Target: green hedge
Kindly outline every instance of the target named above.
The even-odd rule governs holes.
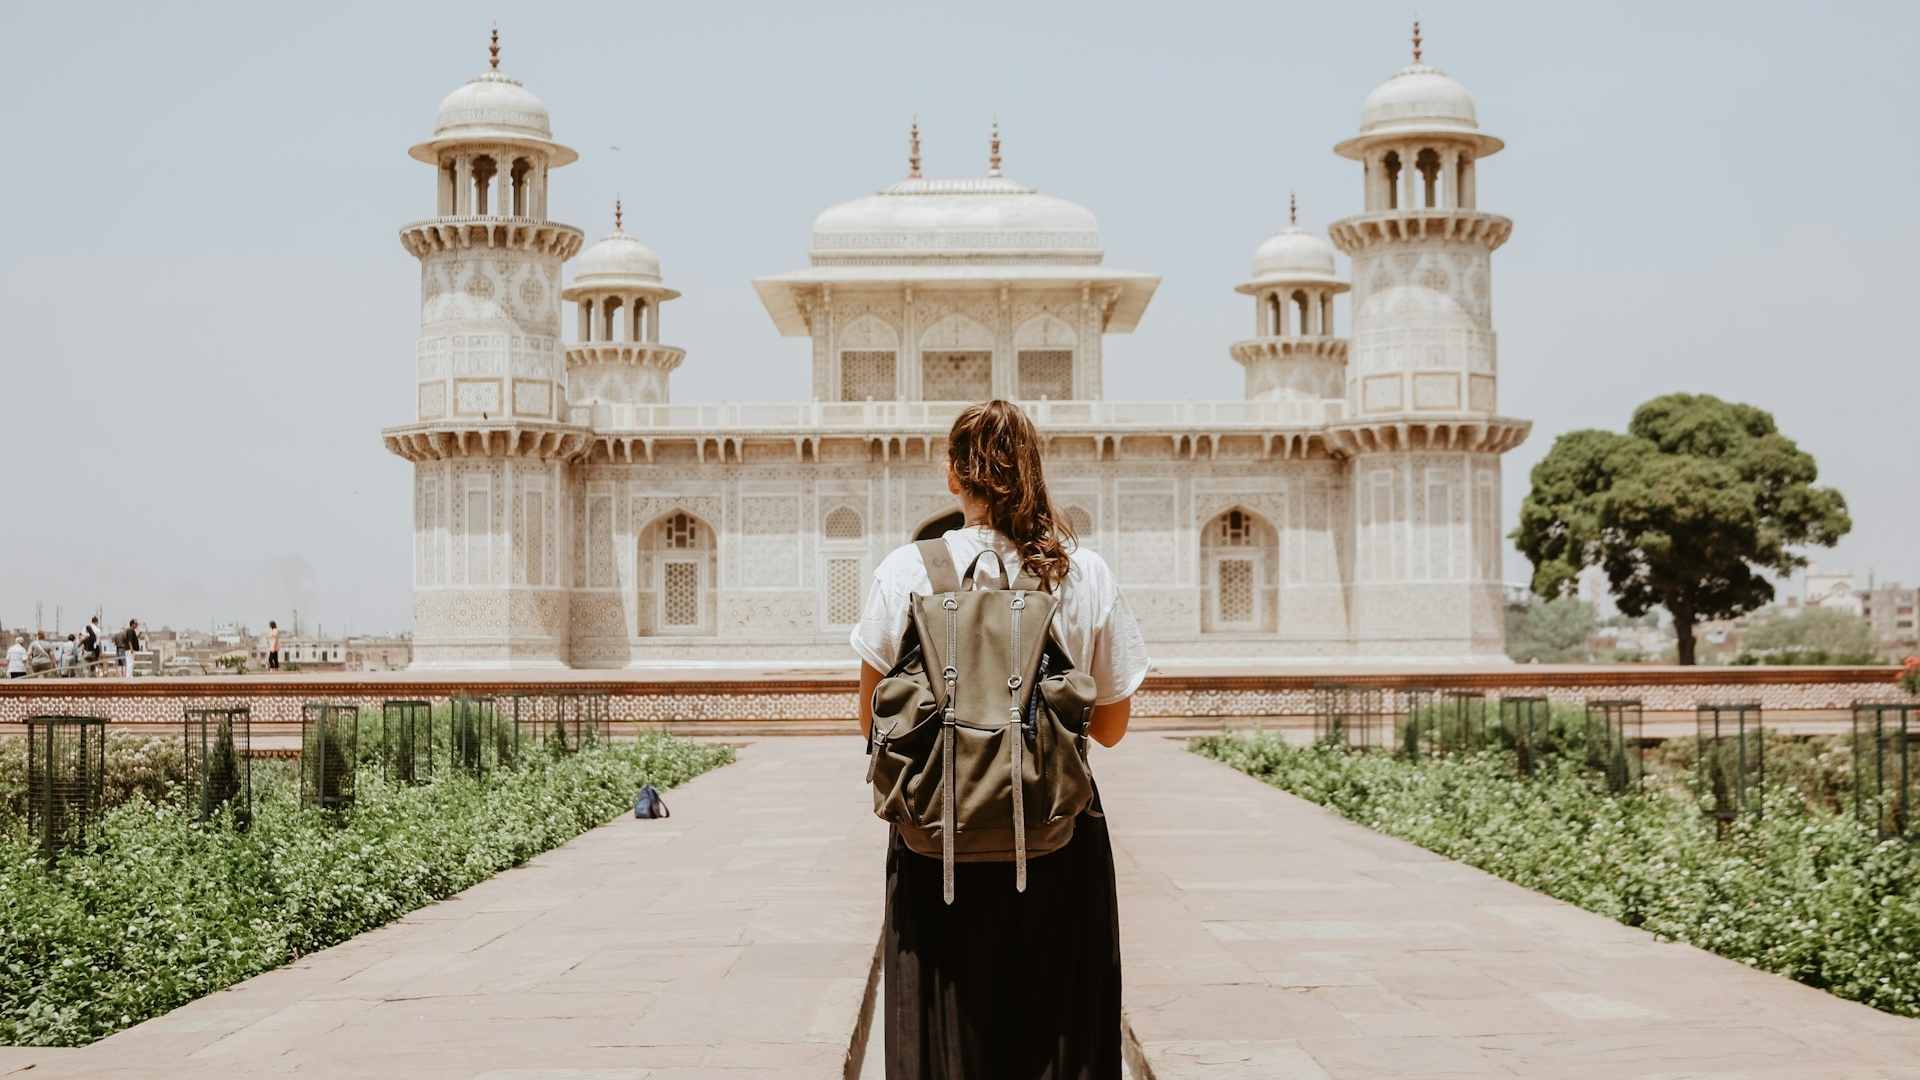
[[[568,756],[533,755],[520,770],[495,773],[485,784],[452,775],[419,787],[386,785],[374,770],[362,769],[358,804],[341,819],[298,804],[287,763],[256,763],[256,804],[250,830],[195,826],[175,801],[135,799],[108,813],[90,849],[45,866],[16,822],[0,826],[0,1045],[81,1045],[384,923],[524,862],[627,810],[642,782],[666,788],[734,758],[731,750],[650,734],[637,742],[608,743]]]
[[[1378,830],[1611,918],[1900,1015],[1920,1017],[1920,850],[1906,841],[1878,841],[1872,831],[1811,804],[1799,791],[1776,783],[1761,819],[1738,822],[1721,837],[1690,796],[1660,785],[1641,797],[1598,795],[1577,762],[1549,758],[1531,782],[1514,778],[1510,756],[1493,753],[1411,764],[1382,754],[1289,746],[1273,734],[1213,736],[1194,740],[1190,748]]]

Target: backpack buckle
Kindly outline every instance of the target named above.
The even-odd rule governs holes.
[[[950,611],[957,609],[957,597],[950,593],[945,595],[942,604],[943,608]]]
[[[1010,676],[1007,681],[1007,685],[1010,691],[1017,691],[1022,684],[1022,679],[1017,673]]]
[[[1012,610],[1023,610],[1025,606],[1024,591],[1014,593],[1011,603]]]

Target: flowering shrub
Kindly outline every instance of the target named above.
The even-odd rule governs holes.
[[[256,763],[256,801],[249,830],[198,826],[176,800],[133,799],[106,815],[93,848],[44,865],[17,823],[0,822],[0,1044],[81,1045],[367,930],[471,886],[610,819],[627,808],[641,783],[667,787],[732,759],[733,751],[650,734],[633,743],[608,743],[565,757],[533,754],[520,770],[497,773],[485,784],[453,775],[424,786],[386,785],[375,772],[362,772],[357,807],[344,820],[299,804],[287,763]]]
[[[1910,694],[1920,695],[1920,656],[1910,656],[1905,659],[1898,680],[1903,689]]]
[[[1902,840],[1877,841],[1873,831],[1811,805],[1801,792],[1776,782],[1768,793],[1764,818],[1738,821],[1722,838],[1687,792],[1658,784],[1643,796],[1611,797],[1597,794],[1576,760],[1545,758],[1531,782],[1513,778],[1511,762],[1499,754],[1465,755],[1414,765],[1383,755],[1289,746],[1275,735],[1222,735],[1194,740],[1190,748],[1381,831],[1620,921],[1899,1015],[1920,1016],[1920,849]]]

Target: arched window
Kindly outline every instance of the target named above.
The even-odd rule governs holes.
[[[1269,308],[1270,330],[1270,336],[1287,336],[1287,322],[1286,309],[1277,293],[1268,295],[1267,302]]]
[[[1212,518],[1200,534],[1204,572],[1203,632],[1237,632],[1272,631],[1277,624],[1277,607],[1278,534],[1271,524],[1256,514],[1237,506]]]
[[[607,342],[625,340],[623,320],[619,317],[624,305],[621,297],[611,296],[603,300],[601,305],[602,315],[602,331],[599,339]]]
[[[509,216],[530,216],[531,212],[530,198],[531,190],[528,182],[532,169],[530,162],[524,158],[516,158],[513,163],[510,173],[512,192],[510,200],[503,198],[503,208]]]
[[[840,506],[828,513],[824,520],[822,533],[825,539],[831,541],[853,541],[862,539],[864,535],[864,528],[861,516],[856,510],[847,506]]]
[[[1422,178],[1423,186],[1423,203],[1425,208],[1435,208],[1438,204],[1438,193],[1441,164],[1439,155],[1431,147],[1420,151],[1416,159],[1416,166]]]
[[[1064,518],[1073,531],[1075,540],[1074,547],[1087,547],[1093,544],[1094,525],[1092,516],[1088,510],[1078,504],[1069,504],[1062,512]]]
[[[474,159],[472,166],[472,180],[474,187],[474,197],[472,201],[472,211],[475,215],[484,216],[489,214],[489,195],[493,180],[499,171],[494,159],[489,156],[481,156]]]
[[[867,575],[865,556],[861,543],[865,533],[862,515],[852,507],[843,505],[828,511],[822,523],[821,581],[823,589],[821,600],[822,625],[829,628],[847,626],[859,620],[862,603],[862,587]]]
[[[1309,298],[1304,290],[1297,290],[1292,294],[1291,301],[1296,310],[1298,321],[1298,332],[1303,335],[1309,334],[1313,330],[1309,314],[1311,309]]]
[[[712,635],[715,623],[713,592],[716,569],[714,535],[708,524],[688,512],[675,511],[660,518],[641,533],[638,581],[641,590],[640,631],[643,635]]]
[[[1399,196],[1400,178],[1402,170],[1400,155],[1395,151],[1389,151],[1383,160],[1383,166],[1386,183],[1386,209],[1396,209],[1399,205]]]

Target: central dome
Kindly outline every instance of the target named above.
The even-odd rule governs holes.
[[[872,195],[837,205],[820,214],[814,223],[812,253],[815,265],[851,258],[893,261],[935,261],[986,255],[1030,261],[1097,263],[1101,255],[1097,221],[1088,209],[1069,201],[1044,195],[1004,177],[951,180],[910,178]]]

